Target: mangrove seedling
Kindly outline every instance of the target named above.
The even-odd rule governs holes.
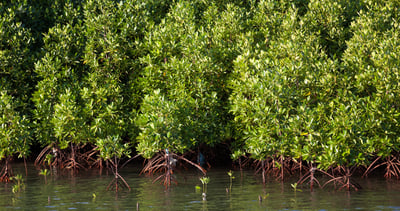
[[[50,173],[48,169],[44,169],[40,170],[40,171],[39,175],[43,175],[45,179],[45,183],[47,184],[47,175],[49,175],[49,173]]]
[[[39,176],[40,175],[46,176],[50,174],[48,173],[50,173],[48,169],[44,169],[40,170]]]
[[[203,186],[203,190],[202,197],[203,201],[206,201],[207,185],[209,183],[210,179],[211,178],[207,177],[203,176],[205,177],[200,178],[201,183],[202,181]]]
[[[199,193],[201,191],[201,187],[198,185],[196,185],[195,188],[196,193]]]
[[[267,199],[269,196],[269,192],[268,194],[260,195],[258,197],[260,203],[264,200],[262,199]]]
[[[12,188],[12,192],[15,193],[21,192],[21,191],[25,189],[25,185],[23,180],[22,175],[19,174],[11,178],[12,181],[15,181],[15,183]]]
[[[92,201],[95,202],[97,196],[96,193],[92,193]]]
[[[201,178],[200,179],[201,183],[202,181],[203,187],[203,193],[205,193],[206,195],[207,191],[207,184],[209,183],[210,179],[209,177],[203,177]]]
[[[119,169],[125,166],[126,163],[121,166],[120,163],[122,157],[125,156],[131,158],[130,155],[131,151],[130,147],[128,143],[123,143],[122,138],[118,135],[114,135],[112,136],[108,136],[103,139],[98,139],[96,143],[98,147],[97,149],[100,153],[100,158],[103,159],[110,164],[109,167],[114,175],[114,177],[107,187],[107,191],[108,190],[114,189],[117,193],[121,188],[126,187],[130,192],[131,188],[126,181],[119,173]],[[137,157],[135,155],[132,159]],[[126,162],[129,162],[131,159],[130,159]]]
[[[205,201],[206,201],[206,193],[203,192],[202,195],[202,200]]]
[[[234,178],[235,180],[235,177],[233,175],[233,171],[231,170],[228,172],[227,173],[230,178],[230,181],[229,192],[233,191],[232,190],[232,183]]]
[[[300,189],[298,189],[297,185],[298,187],[298,183],[297,182],[292,184],[291,185],[291,186],[294,190],[294,192],[302,192],[302,190]]]

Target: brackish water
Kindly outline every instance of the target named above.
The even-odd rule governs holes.
[[[12,193],[12,184],[0,184],[0,210],[7,210],[136,210],[139,203],[139,210],[400,210],[400,182],[396,180],[388,180],[378,177],[357,180],[363,188],[356,192],[339,191],[330,186],[323,189],[316,188],[312,193],[306,186],[299,187],[303,192],[295,192],[290,184],[296,181],[277,182],[273,178],[263,187],[260,175],[254,175],[254,171],[235,171],[231,192],[226,191],[229,186],[229,177],[227,173],[230,169],[216,168],[210,169],[207,175],[210,179],[207,189],[207,197],[205,202],[202,198],[202,190],[196,189],[196,185],[202,187],[200,180],[201,174],[195,171],[187,170],[175,173],[176,178],[180,183],[167,190],[159,182],[153,183],[153,178],[139,175],[140,167],[134,165],[125,167],[120,173],[132,187],[131,191],[122,191],[117,194],[112,191],[106,191],[106,187],[113,178],[112,174],[105,171],[101,172],[97,169],[79,172],[75,177],[69,173],[54,172],[45,179],[33,165],[28,165],[28,175],[26,176],[23,164],[13,164],[14,174],[22,174],[26,188],[18,193]],[[263,201],[258,201],[260,195]]]

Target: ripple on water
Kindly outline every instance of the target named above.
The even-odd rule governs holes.
[[[202,185],[199,179],[202,175],[195,172],[185,172],[175,174],[179,183],[167,190],[158,183],[153,183],[153,178],[139,175],[136,168],[130,169],[129,167],[121,173],[132,188],[132,191],[123,191],[117,194],[112,191],[106,191],[106,187],[112,179],[112,175],[105,174],[101,175],[95,170],[83,171],[76,177],[61,175],[48,176],[46,183],[43,177],[38,176],[38,170],[30,164],[28,171],[31,173],[26,180],[26,190],[16,194],[11,192],[12,184],[0,184],[0,207],[9,209],[34,210],[87,210],[91,209],[104,210],[136,210],[136,202],[145,210],[149,209],[158,210],[286,210],[400,210],[400,182],[385,180],[381,178],[356,179],[363,188],[357,192],[337,191],[330,187],[323,189],[316,188],[312,193],[308,188],[307,184],[299,187],[303,192],[294,192],[290,184],[297,181],[276,182],[273,178],[263,187],[260,175],[254,175],[254,171],[244,171],[242,175],[238,172],[234,172],[235,178],[233,182],[231,191],[226,191],[229,186],[229,178],[227,174],[228,169],[211,169],[207,175],[211,179],[207,187],[207,201],[202,200],[202,191],[195,188]],[[23,166],[14,165],[14,174],[25,171]]]

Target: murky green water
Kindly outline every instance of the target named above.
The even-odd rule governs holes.
[[[229,187],[229,177],[226,172],[230,169],[212,169],[207,173],[211,180],[208,185],[207,200],[203,202],[200,190],[196,190],[195,186],[202,186],[199,179],[201,175],[194,171],[176,172],[176,176],[179,183],[168,190],[158,183],[153,183],[152,178],[139,175],[140,166],[129,166],[120,172],[131,186],[132,191],[123,191],[117,194],[111,191],[106,191],[106,187],[112,179],[112,175],[103,171],[101,175],[98,170],[82,171],[75,177],[68,174],[55,173],[48,176],[46,182],[44,176],[39,175],[39,170],[32,165],[28,166],[28,176],[25,175],[23,164],[14,164],[14,174],[22,174],[24,178],[26,187],[24,191],[17,193],[12,192],[12,184],[0,184],[0,209],[41,210],[135,210],[138,202],[140,210],[400,210],[400,181],[389,181],[379,178],[358,179],[359,183],[363,186],[362,190],[356,192],[336,191],[331,188],[320,189],[310,192],[307,187],[301,187],[302,192],[294,192],[290,184],[295,181],[290,181],[282,183],[271,180],[264,188],[259,175],[254,175],[253,171],[244,171],[241,176],[239,171],[234,172],[236,178],[233,182],[232,191],[228,193],[225,189]],[[259,201],[260,195],[263,201]]]

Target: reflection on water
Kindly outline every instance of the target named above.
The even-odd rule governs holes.
[[[357,192],[336,191],[332,188],[320,189],[310,192],[306,186],[300,187],[303,192],[294,192],[290,184],[296,181],[288,181],[284,183],[277,182],[273,179],[263,186],[260,176],[254,175],[253,171],[234,172],[235,176],[231,192],[227,191],[229,184],[228,169],[212,169],[207,173],[211,180],[207,188],[207,201],[202,200],[201,190],[196,189],[195,186],[202,186],[200,179],[201,175],[195,171],[176,172],[175,176],[180,183],[167,190],[159,183],[152,183],[152,179],[139,174],[141,166],[128,166],[121,173],[132,188],[131,192],[123,191],[117,194],[111,191],[106,191],[106,187],[112,179],[112,174],[107,174],[104,170],[101,175],[98,170],[81,171],[78,175],[72,175],[68,173],[52,172],[45,181],[44,176],[39,175],[40,171],[32,165],[28,166],[29,176],[25,175],[23,164],[14,164],[14,174],[23,174],[26,187],[24,191],[17,193],[12,192],[12,184],[0,184],[0,208],[31,210],[85,210],[89,209],[106,210],[136,210],[138,204],[141,210],[311,210],[400,210],[400,181],[389,181],[379,178],[358,179],[363,189]]]

